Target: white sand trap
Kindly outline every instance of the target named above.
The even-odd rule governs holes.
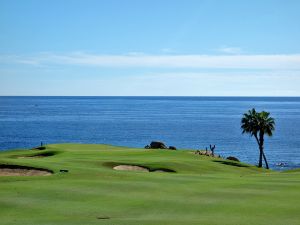
[[[128,165],[119,165],[112,168],[116,170],[131,171],[137,171],[148,172],[150,171],[146,168],[140,166]]]
[[[51,172],[35,169],[28,169],[10,168],[0,168],[0,176],[45,176],[52,175],[52,173]]]

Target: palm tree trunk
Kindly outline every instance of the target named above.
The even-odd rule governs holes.
[[[260,151],[259,156],[259,162],[258,167],[262,168],[260,167],[262,167],[262,163],[263,149],[261,145],[259,147],[259,153]]]
[[[258,135],[254,135],[255,138],[259,146],[259,160],[258,167],[260,167],[261,169],[262,165],[262,161],[263,151],[263,147],[260,142],[257,136]]]
[[[266,169],[270,169],[269,168],[264,152],[264,133],[261,129],[260,131],[259,136],[260,153],[262,157],[263,156],[266,166]],[[261,163],[262,165],[262,162]]]
[[[266,169],[269,169],[269,167],[266,157],[264,153],[264,151],[262,152],[263,158],[264,160],[266,165]]]

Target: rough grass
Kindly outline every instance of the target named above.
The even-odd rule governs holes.
[[[108,225],[146,225],[150,224],[173,225],[193,224],[222,225],[255,225],[293,225],[300,224],[300,171],[296,170],[292,172],[278,172],[268,171],[245,164],[192,154],[188,151],[149,150],[118,147],[106,145],[59,144],[46,146],[45,150],[8,151],[0,153],[0,164],[20,165],[48,169],[54,171],[54,175],[43,177],[0,177],[0,224],[61,225],[103,224]],[[154,170],[163,168],[176,172],[168,173],[146,173],[134,171],[116,171],[111,168],[117,164],[128,165],[139,165]],[[33,156],[43,151],[54,153],[49,157],[29,157],[21,158],[17,156]],[[70,171],[66,173],[58,172],[62,169]]]

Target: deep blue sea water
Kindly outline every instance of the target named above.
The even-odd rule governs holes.
[[[266,138],[265,149],[267,157],[273,169],[300,168],[300,98],[234,97],[0,97],[0,150],[20,148],[28,148],[39,145],[41,141],[46,144],[71,142],[82,143],[104,143],[123,146],[142,147],[154,140],[162,140],[168,145],[172,145],[180,148],[203,149],[210,144],[216,144],[216,153],[226,156],[233,155],[246,162],[256,164],[258,159],[258,148],[254,139],[247,135],[241,135],[240,122],[243,113],[252,108],[269,111],[276,122],[276,130],[272,138]],[[285,163],[283,168],[275,165],[279,163]]]

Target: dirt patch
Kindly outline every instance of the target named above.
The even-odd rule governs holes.
[[[46,176],[51,175],[54,173],[51,171],[46,169],[42,169],[30,167],[14,165],[0,165],[0,176]]]
[[[113,169],[118,170],[133,171],[139,171],[146,172],[150,172],[149,169],[139,166],[129,165],[119,165],[114,167],[113,168]]]
[[[220,158],[222,157],[218,154],[212,154],[212,153],[211,151],[199,150],[195,150],[197,151],[192,151],[190,152],[191,154],[200,155],[212,157],[216,158]]]
[[[102,220],[110,219],[110,217],[106,216],[99,216],[101,217],[97,217],[97,219]]]

